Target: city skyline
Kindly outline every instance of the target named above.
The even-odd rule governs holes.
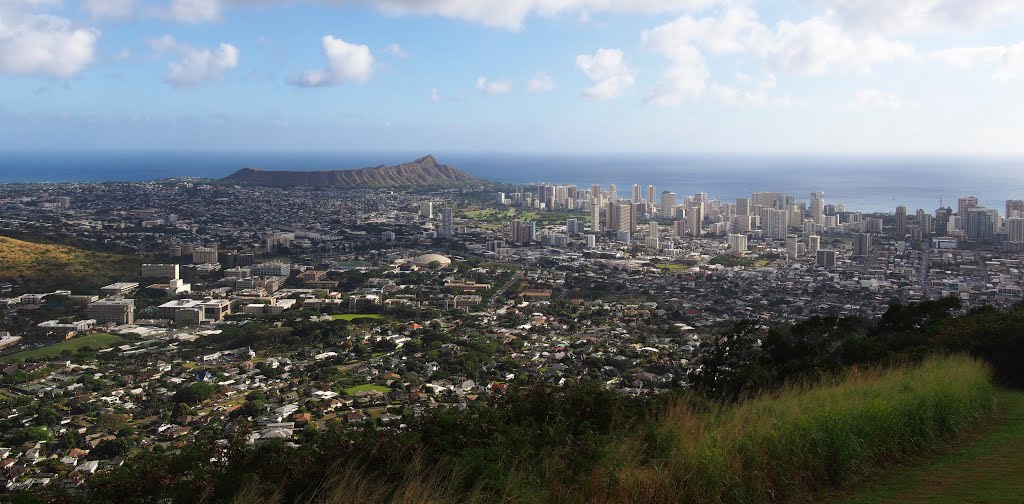
[[[1010,1],[902,0],[898,2],[764,2],[721,0],[608,2],[595,0],[491,2],[378,0],[357,3],[193,0],[15,0],[0,7],[0,85],[6,89],[0,107],[1,148],[109,148],[156,149],[211,148],[474,150],[541,152],[845,152],[1022,154],[1015,139],[1024,103],[1015,92],[1024,73],[1020,35],[1024,6]]]

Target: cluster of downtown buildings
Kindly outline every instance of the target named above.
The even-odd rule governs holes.
[[[749,318],[776,325],[815,315],[879,316],[894,299],[908,301],[954,295],[974,304],[1018,302],[1021,298],[1024,201],[1009,201],[1002,215],[969,196],[935,212],[856,213],[816,192],[803,202],[789,194],[764,192],[724,202],[702,193],[683,195],[635,184],[625,195],[616,187],[535,184],[525,187],[399,190],[238,187],[184,180],[155,183],[0,186],[0,230],[67,236],[120,248],[145,257],[142,270],[89,293],[76,288],[47,294],[8,284],[0,295],[5,313],[34,322],[30,331],[5,335],[6,353],[35,348],[46,342],[110,332],[122,339],[109,348],[3,366],[0,375],[28,377],[0,387],[0,395],[14,406],[0,425],[0,479],[9,491],[53,483],[75,490],[87,475],[121,463],[121,457],[96,458],[88,453],[109,442],[130,439],[136,450],[179,447],[200,439],[226,440],[245,427],[247,441],[301,443],[302,430],[327,426],[398,428],[433,408],[458,408],[500,393],[518,379],[558,385],[586,378],[599,378],[611,389],[626,394],[656,393],[683,382],[702,341],[737,320]],[[346,325],[336,339],[308,341],[302,349],[266,343],[233,346],[220,338],[244,325],[279,324],[275,335],[318,328],[335,331],[344,318],[361,314],[384,317]],[[175,411],[169,401],[179,389],[199,382],[213,386],[216,394],[188,411]],[[73,296],[83,306],[60,320],[38,320],[53,294]],[[266,398],[263,408],[240,417],[236,414],[253,392]],[[54,435],[48,441],[29,441],[20,433],[29,428],[44,428]],[[58,421],[39,415],[40,408],[71,405]],[[134,433],[122,432],[111,419],[132,423]],[[70,447],[61,439],[81,436],[82,442]]]

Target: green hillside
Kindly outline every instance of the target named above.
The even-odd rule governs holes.
[[[965,502],[1024,503],[1024,392],[1017,390],[1000,390],[997,394],[1000,414],[993,427],[984,429],[953,445],[937,456],[886,471],[885,476],[866,485],[852,496],[837,501],[847,504],[878,504],[896,502],[960,503]]]
[[[55,290],[70,290],[75,293],[95,293],[100,287],[116,281],[138,278],[141,260],[135,257],[88,251],[70,246],[35,243],[0,236],[0,279],[12,280],[22,285],[27,292],[49,292]]]

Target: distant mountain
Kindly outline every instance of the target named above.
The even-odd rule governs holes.
[[[268,171],[256,168],[244,168],[220,181],[228,183],[282,187],[323,187],[346,188],[369,187],[412,187],[455,186],[482,182],[463,171],[437,162],[433,156],[427,156],[411,162],[392,166],[383,165],[376,167],[346,170],[322,171]]]

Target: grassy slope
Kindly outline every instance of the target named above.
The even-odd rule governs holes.
[[[63,350],[69,350],[74,352],[85,346],[89,346],[96,350],[100,349],[112,347],[119,344],[124,341],[121,337],[111,334],[101,333],[78,337],[65,341],[35,349],[25,351],[5,356],[0,358],[0,362],[12,362],[19,359],[34,358],[44,357],[49,358],[58,357]]]
[[[860,504],[900,502],[959,503],[969,502],[1004,503],[1024,503],[1024,390],[999,390],[998,397],[1001,414],[993,428],[976,436],[972,436],[936,457],[928,459],[923,463],[897,468],[888,472],[884,478],[868,484],[851,497],[839,501],[848,504]]]
[[[136,279],[139,275],[140,260],[133,257],[87,251],[69,246],[33,243],[0,236],[0,279],[15,280],[24,286],[27,292],[47,292],[59,289],[70,290],[75,293],[94,293],[100,287],[119,280]]]
[[[928,359],[923,365],[886,370],[864,370],[809,388],[799,387],[707,413],[683,402],[668,408],[652,436],[628,436],[609,460],[622,462],[607,468],[592,479],[607,484],[584,487],[584,503],[633,502],[657,503],[682,502],[759,502],[800,500],[861,478],[874,467],[928,453],[991,417],[996,402],[986,367],[965,357]]]
[[[996,402],[987,367],[966,357],[932,358],[918,366],[853,371],[844,377],[810,387],[798,386],[735,405],[707,408],[683,399],[672,405],[650,425],[636,425],[612,435],[617,438],[581,482],[560,479],[558,466],[570,461],[553,459],[535,468],[512,467],[504,480],[481,475],[468,481],[459,480],[464,469],[446,462],[434,467],[413,466],[387,485],[380,485],[380,474],[366,472],[342,460],[310,502],[329,504],[401,502],[409,504],[487,502],[544,502],[601,504],[624,503],[696,503],[821,502],[816,497],[871,474],[881,465],[914,459],[931,452],[992,418]],[[234,503],[267,502],[266,496],[256,498],[254,488],[237,496]],[[1014,477],[1007,471],[997,476],[1008,481]],[[881,495],[880,502],[901,502]],[[498,494],[479,492],[488,486]],[[1014,454],[1014,447],[1008,446],[1007,456]]]

